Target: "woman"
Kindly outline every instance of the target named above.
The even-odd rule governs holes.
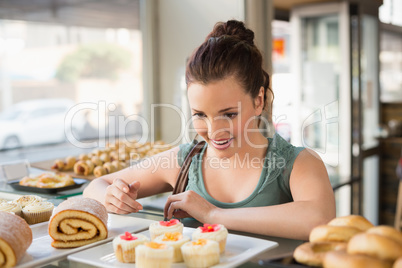
[[[190,216],[204,223],[222,223],[229,229],[260,234],[302,239],[307,239],[312,228],[320,224],[324,224],[335,217],[335,203],[333,193],[324,164],[315,153],[306,149],[290,145],[276,133],[272,139],[264,137],[258,129],[262,112],[271,108],[272,92],[269,88],[269,75],[263,70],[261,53],[254,44],[254,33],[245,27],[242,22],[232,20],[225,23],[218,23],[202,45],[195,51],[189,60],[186,70],[186,79],[188,90],[188,97],[192,113],[193,125],[199,135],[206,141],[206,145],[191,165],[189,175],[189,182],[186,192],[169,196],[164,213],[169,219],[173,217],[179,218]],[[135,199],[173,190],[180,166],[191,148],[192,144],[185,144],[155,156],[149,165],[137,165],[119,172],[96,179],[84,190],[84,195],[101,201],[110,212],[125,214],[135,212],[143,208]],[[166,158],[172,159],[179,164],[161,168],[155,164]]]

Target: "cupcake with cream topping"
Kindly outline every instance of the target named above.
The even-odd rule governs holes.
[[[220,251],[222,254],[225,250],[228,233],[227,229],[222,225],[220,224],[205,224],[202,226],[198,227],[192,236],[192,240],[204,239],[213,240],[219,243]]]
[[[173,247],[174,251],[173,261],[174,263],[183,261],[183,259],[181,251],[181,246],[185,243],[191,240],[190,239],[190,238],[186,236],[179,232],[176,232],[172,233],[168,232],[164,234],[155,238],[154,242],[165,244]]]
[[[147,242],[136,247],[135,256],[136,254],[136,267],[141,268],[156,268],[154,267],[163,268],[168,268],[172,266],[174,252],[173,247],[164,244],[153,242]]]
[[[54,207],[53,203],[45,201],[39,202],[41,201],[35,201],[37,202],[32,202],[27,205],[22,209],[22,213],[25,220],[26,220],[28,224],[34,224],[47,221],[49,220],[52,214]]]
[[[183,233],[183,225],[180,221],[176,219],[173,219],[169,221],[163,221],[155,222],[150,225],[149,230],[151,238],[151,240],[154,240],[155,238],[168,232],[172,233],[176,232]]]
[[[194,241],[185,243],[181,248],[182,253],[184,261],[187,266],[191,268],[200,268],[209,267],[218,264],[220,261],[220,250],[218,242],[211,240],[203,239],[199,239]]]
[[[11,202],[6,202],[0,203],[0,211],[10,212],[16,214],[14,215],[22,216],[22,209],[21,205],[15,202],[9,201]]]
[[[123,263],[134,263],[135,261],[135,250],[137,246],[149,241],[149,239],[145,236],[141,234],[132,234],[126,231],[124,235],[117,236],[113,241],[113,246],[114,250],[117,260]]]
[[[36,195],[24,195],[19,198],[13,201],[20,204],[23,209],[26,205],[27,205],[33,202],[39,202],[44,200],[40,197]]]

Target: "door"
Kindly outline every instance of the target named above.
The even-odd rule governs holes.
[[[326,166],[335,193],[337,208],[337,215],[360,214],[365,216],[376,225],[378,220],[378,143],[374,136],[378,128],[379,110],[378,87],[378,27],[376,18],[362,13],[368,11],[355,4],[343,2],[339,3],[323,3],[298,6],[292,9],[291,19],[292,31],[292,71],[295,75],[299,94],[297,103],[299,114],[298,126],[293,132],[292,141],[299,141],[300,145],[313,149],[319,154]]]
[[[298,127],[293,130],[292,141],[299,141],[301,145],[314,150],[319,154],[325,164],[332,186],[346,184],[335,191],[337,210],[337,215],[347,215],[351,213],[351,185],[346,183],[351,182],[351,117],[350,58],[348,5],[344,3],[325,3],[296,7],[292,9],[291,19],[292,33],[292,71],[295,75],[299,94],[297,104],[299,112]]]

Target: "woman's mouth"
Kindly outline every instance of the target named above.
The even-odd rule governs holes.
[[[213,140],[211,139],[212,144],[216,149],[220,150],[224,150],[228,148],[232,144],[233,138],[229,138],[231,139],[227,139]]]

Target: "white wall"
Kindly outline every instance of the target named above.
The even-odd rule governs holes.
[[[183,98],[182,93],[184,89],[183,81],[186,59],[193,51],[197,47],[203,42],[206,36],[212,29],[216,22],[232,19],[245,20],[244,0],[213,0],[208,1],[192,0],[160,0],[157,5],[158,15],[158,34],[159,43],[157,47],[158,53],[159,77],[156,101],[165,104],[172,104],[178,107],[179,109],[186,108],[187,98]],[[155,134],[167,142],[173,142],[178,139],[182,130],[179,113],[171,108],[158,108],[160,119],[160,132]]]

